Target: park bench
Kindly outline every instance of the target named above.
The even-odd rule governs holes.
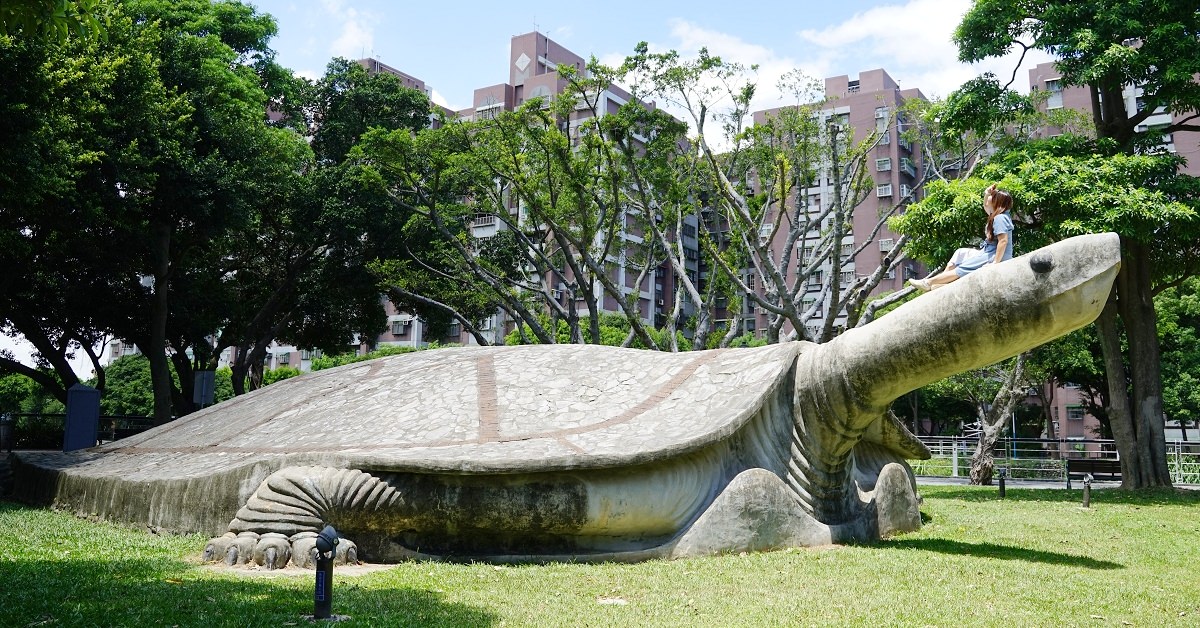
[[[1078,476],[1082,479],[1086,474],[1090,474],[1094,479],[1099,479],[1102,475],[1106,480],[1121,481],[1121,469],[1120,460],[1104,458],[1068,458],[1066,462],[1066,476],[1067,488],[1070,489],[1072,476]]]

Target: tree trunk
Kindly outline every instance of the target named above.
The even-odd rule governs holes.
[[[970,480],[971,485],[990,485],[994,468],[993,451],[996,443],[1003,431],[1008,420],[1012,415],[1017,402],[1023,397],[1024,388],[1023,384],[1025,363],[1028,353],[1019,355],[1006,377],[1003,385],[994,398],[989,410],[978,412],[981,431],[976,450],[971,459]]]
[[[150,299],[149,344],[144,349],[150,365],[153,395],[153,421],[156,426],[164,424],[172,419],[172,386],[171,375],[166,354],[166,329],[169,310],[169,282],[168,278],[169,264],[170,226],[162,222],[156,221],[151,224],[153,240],[154,279],[153,292]]]
[[[1096,322],[1105,367],[1109,397],[1108,413],[1110,426],[1121,463],[1123,488],[1133,488],[1142,486],[1140,472],[1140,449],[1129,407],[1126,375],[1121,353],[1119,333],[1117,327],[1117,310],[1114,290]]]
[[[1047,440],[1054,441],[1053,447],[1049,450],[1052,459],[1061,459],[1061,450],[1058,442],[1058,431],[1055,426],[1053,417],[1052,408],[1055,402],[1055,391],[1057,387],[1057,382],[1052,381],[1039,387],[1039,396],[1042,401],[1042,412],[1044,423],[1044,429]]]
[[[1157,332],[1157,319],[1151,291],[1151,281],[1146,246],[1137,242],[1127,242],[1127,252],[1118,281],[1118,305],[1127,336],[1132,384],[1133,401],[1131,411],[1140,451],[1138,483],[1135,487],[1168,486],[1172,484],[1166,456],[1165,433],[1165,420],[1162,398],[1160,349]]]
[[[993,450],[1003,428],[1003,422],[997,427],[982,426],[976,449],[971,458],[969,476],[971,485],[991,485],[994,468],[994,461]]]

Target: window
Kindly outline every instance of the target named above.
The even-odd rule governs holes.
[[[840,281],[843,286],[851,285],[855,280],[856,276],[853,270],[847,271],[841,271],[840,276]]]
[[[916,169],[912,160],[907,157],[902,157],[900,161],[900,170],[911,177],[916,177]]]
[[[282,365],[286,365],[290,363],[290,353],[286,352],[277,354],[277,364]]]
[[[1067,416],[1068,420],[1081,421],[1084,419],[1084,409],[1080,406],[1067,406]]]
[[[853,243],[843,243],[841,246],[840,255],[843,260],[850,258],[852,256],[854,247]]]
[[[391,331],[392,335],[399,336],[407,334],[408,330],[409,321],[399,320],[391,321]]]
[[[750,292],[755,290],[755,275],[751,274],[746,277],[746,285]]]
[[[807,288],[810,290],[820,289],[823,284],[823,271],[816,271],[810,275],[808,279]]]
[[[747,332],[753,332],[756,328],[756,319],[753,317],[749,317],[744,319],[744,330]]]
[[[682,227],[682,232],[685,237],[696,237],[697,231],[695,226],[685,224]]]
[[[889,184],[879,185],[877,188],[877,197],[888,197],[892,196],[892,186],[889,182]]]
[[[900,184],[900,195],[903,197],[909,197],[912,192],[912,188],[906,184]]]
[[[891,136],[890,131],[885,131],[880,134],[879,143],[881,145],[889,145],[891,142],[890,138]]]
[[[892,167],[890,158],[884,158],[880,159],[876,159],[876,167],[878,172],[883,172],[890,171]]]
[[[888,107],[877,107],[875,110],[875,119],[887,118],[888,114]]]
[[[1057,109],[1063,107],[1062,92],[1062,85],[1060,79],[1053,79],[1045,81],[1045,89],[1049,94],[1046,105],[1048,109]]]
[[[894,240],[890,238],[886,239],[879,239],[879,248],[881,252],[887,252],[891,251],[894,247]]]

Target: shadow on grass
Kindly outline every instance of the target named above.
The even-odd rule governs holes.
[[[971,502],[1003,502],[1007,501],[1028,502],[1082,503],[1082,488],[1066,489],[1027,489],[1015,488],[1007,487],[1005,498],[999,498],[997,486],[969,487],[922,487],[921,492],[924,497],[936,499],[954,499]],[[1092,505],[1098,506],[1108,503],[1140,506],[1167,505],[1193,506],[1200,505],[1200,491],[1164,488],[1136,490],[1125,490],[1118,488],[1092,489]]]
[[[988,543],[967,543],[943,539],[899,539],[882,543],[883,546],[936,552],[948,554],[1054,564],[1100,570],[1123,569],[1123,564],[1081,556]]]
[[[4,625],[25,626],[46,624],[136,626],[274,626],[305,625],[304,616],[313,614],[313,580],[305,578],[256,578],[213,576],[181,561],[140,559],[110,561],[72,559],[51,561],[23,560],[0,562],[0,608],[4,608]],[[407,588],[365,587],[335,579],[331,612],[351,618],[344,625],[435,626],[493,626],[500,620],[488,610],[464,604],[445,602],[437,592]]]

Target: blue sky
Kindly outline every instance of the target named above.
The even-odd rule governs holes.
[[[951,36],[970,0],[921,0],[759,1],[749,5],[701,0],[686,3],[614,0],[593,4],[585,2],[521,3],[510,9],[499,3],[391,2],[384,0],[247,0],[276,19],[280,30],[272,44],[282,64],[309,78],[319,77],[331,57],[361,58],[369,55],[425,81],[434,91],[434,100],[455,110],[470,106],[473,89],[506,81],[509,39],[536,29],[583,57],[594,56],[611,64],[620,61],[643,39],[654,49],[692,55],[702,46],[724,59],[759,65],[760,108],[774,106],[778,93],[774,86],[779,75],[797,68],[815,79],[883,67],[903,88],[918,87],[928,96],[942,96],[987,69],[1008,81],[1016,58],[971,67],[957,62]],[[1027,74],[1022,71],[1013,87],[1026,90]],[[1027,59],[1025,68],[1047,58]]]

